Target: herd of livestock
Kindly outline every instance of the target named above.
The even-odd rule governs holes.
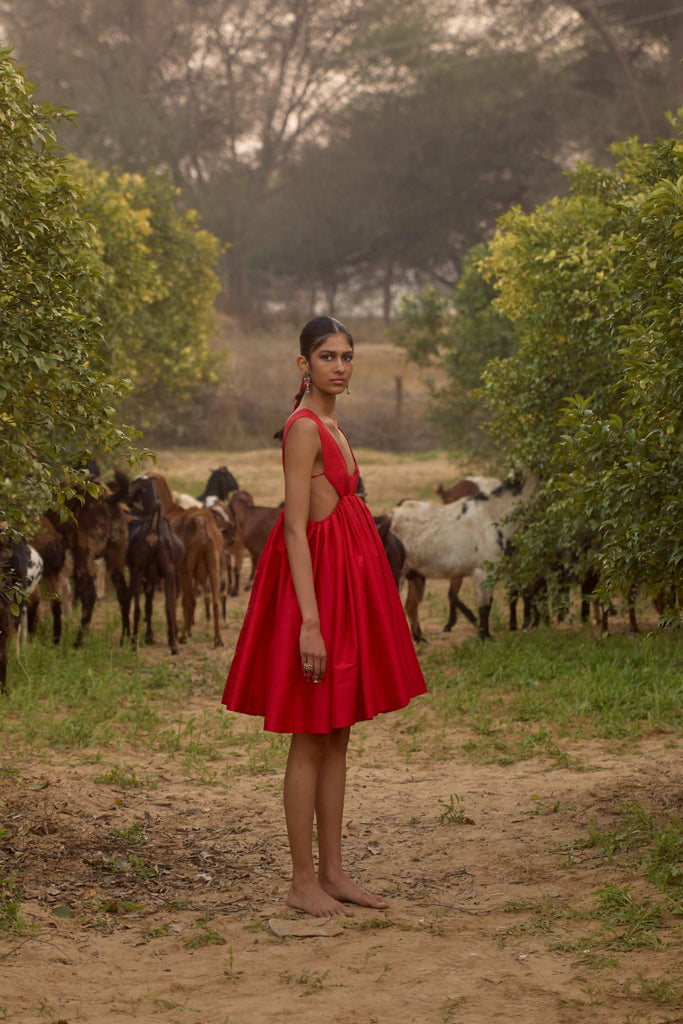
[[[221,628],[228,596],[238,594],[245,554],[250,556],[251,578],[268,536],[282,509],[256,505],[250,492],[242,490],[226,466],[211,472],[204,491],[197,498],[173,492],[163,474],[151,472],[131,480],[120,470],[108,484],[93,474],[100,489],[86,487],[66,504],[71,516],[63,520],[54,510],[43,514],[37,534],[26,542],[0,548],[0,690],[5,693],[8,637],[13,623],[6,584],[18,586],[25,597],[16,623],[17,635],[33,629],[42,593],[51,606],[53,639],[60,642],[63,610],[75,599],[81,602],[81,617],[76,640],[78,646],[90,621],[98,592],[98,568],[106,571],[115,589],[122,620],[122,639],[137,644],[143,593],[146,643],[153,642],[152,613],[155,591],[164,590],[168,648],[174,655],[192,633],[197,599],[203,598],[212,623],[215,646],[222,646]],[[468,477],[445,489],[437,488],[443,503],[406,500],[375,520],[397,586],[408,585],[405,606],[414,641],[424,640],[417,614],[427,578],[449,579],[449,618],[445,628],[451,629],[459,610],[476,626],[480,637],[488,637],[492,590],[487,581],[487,567],[509,551],[516,524],[510,516],[518,502],[525,501],[537,487],[534,477],[504,479]],[[465,577],[474,579],[477,604],[476,616],[458,597]],[[182,622],[177,617],[177,596],[181,596]],[[365,496],[361,479],[358,493]]]

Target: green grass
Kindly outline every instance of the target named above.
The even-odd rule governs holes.
[[[458,753],[447,728],[455,723],[471,731],[462,749],[473,762],[511,763],[541,755],[553,758],[559,767],[591,769],[574,758],[567,746],[571,739],[594,737],[629,743],[653,729],[679,735],[683,729],[683,651],[680,634],[662,632],[635,638],[618,635],[599,641],[592,630],[543,628],[523,633],[500,632],[494,641],[483,644],[473,637],[460,644],[421,648],[420,657],[430,692],[428,700],[415,702],[394,718],[399,745],[407,760],[426,751],[436,760],[448,760]],[[58,648],[49,643],[47,622],[40,637],[24,647],[20,663],[11,655],[9,695],[0,701],[0,732],[7,751],[19,745],[33,749],[82,750],[81,758],[121,743],[182,758],[188,774],[204,785],[223,784],[227,750],[231,772],[270,773],[282,770],[287,750],[286,738],[263,733],[260,720],[235,734],[232,721],[218,706],[224,671],[222,663],[188,664],[157,649],[154,660],[119,644],[118,611],[109,601],[104,624],[91,629],[82,648],[75,651],[69,631]],[[186,697],[200,686],[208,694],[215,693],[215,706],[188,720]],[[124,785],[124,779],[111,779],[112,784]]]
[[[22,934],[28,929],[21,907],[22,893],[14,875],[6,877],[0,876],[0,933],[9,932],[15,934]]]
[[[618,803],[616,807],[616,822],[610,826],[605,825],[599,826],[591,821],[585,846],[593,847],[602,853],[603,863],[626,865],[636,868],[647,880],[668,897],[670,910],[679,915],[683,915],[683,821],[680,817],[665,810],[647,810],[636,801]]]
[[[10,659],[8,695],[0,700],[0,732],[9,747],[19,742],[29,748],[72,749],[108,746],[124,738],[133,744],[154,749],[163,744],[165,719],[168,708],[181,712],[186,694],[192,690],[191,669],[168,655],[153,663],[119,641],[120,629],[118,613],[112,603],[107,606],[105,625],[91,628],[82,647],[73,648],[73,622],[58,647],[49,642],[45,622],[39,635],[22,649],[21,661]]]
[[[635,638],[619,635],[600,642],[590,630],[557,630],[543,628],[523,633],[502,633],[490,644],[471,639],[458,646],[428,650],[420,657],[436,710],[447,721],[465,721],[492,744],[512,724],[518,733],[525,724],[528,749],[516,751],[518,759],[541,751],[547,736],[535,728],[539,723],[562,736],[596,736],[608,739],[635,738],[650,728],[679,733],[683,730],[683,651],[680,634],[658,633]]]

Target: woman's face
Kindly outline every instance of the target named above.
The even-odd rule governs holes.
[[[323,393],[335,395],[342,393],[346,388],[351,377],[353,368],[353,348],[344,334],[329,334],[311,354],[308,361],[308,366],[314,386]]]

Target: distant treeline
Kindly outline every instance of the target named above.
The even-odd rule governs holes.
[[[230,312],[319,307],[390,312],[396,296],[428,284],[453,285],[469,248],[492,235],[496,218],[516,203],[526,210],[565,190],[563,173],[579,157],[604,164],[609,143],[638,134],[645,142],[669,131],[663,112],[678,105],[682,92],[683,12],[669,0],[484,0],[455,4],[434,0],[251,0],[90,0],[45,4],[43,0],[4,0],[1,17],[5,39],[38,87],[37,97],[75,110],[79,117],[58,127],[58,139],[70,152],[118,172],[168,171],[185,204],[200,211],[205,226],[227,246],[222,257],[223,303]]]

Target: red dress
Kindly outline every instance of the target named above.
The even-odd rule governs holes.
[[[372,516],[364,502],[355,494],[359,470],[349,474],[343,454],[328,429],[312,411],[301,408],[289,419],[284,432],[283,444],[294,420],[303,416],[315,420],[321,439],[324,473],[341,498],[332,513],[321,521],[308,521],[307,529],[322,634],[327,654],[324,680],[316,685],[303,676],[299,639],[302,619],[291,576],[284,537],[284,511],[275,524],[258,563],[250,599],[221,701],[231,710],[263,717],[265,730],[286,733],[326,733],[407,705],[411,698],[427,691],[394,580]]]

